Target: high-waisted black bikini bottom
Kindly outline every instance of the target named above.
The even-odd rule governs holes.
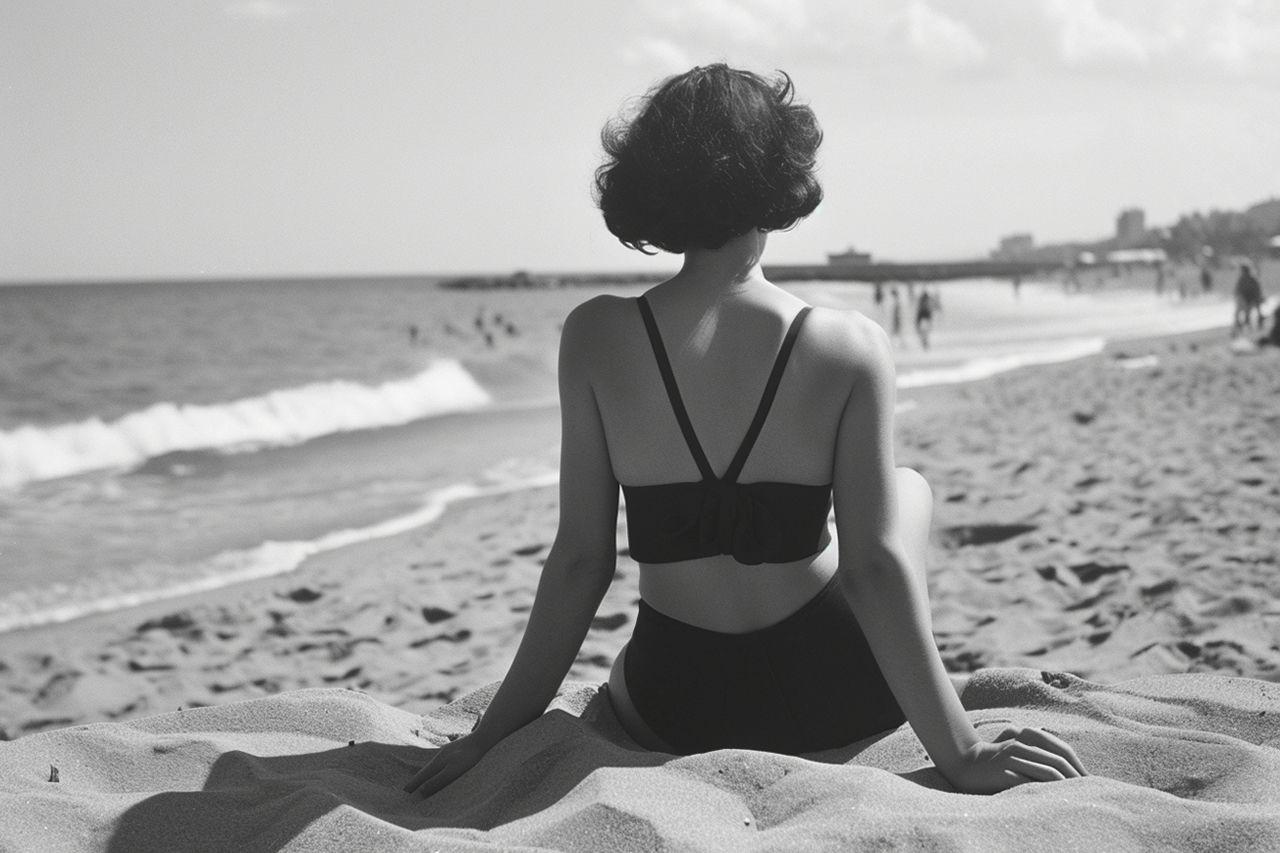
[[[772,626],[742,634],[720,633],[691,625],[665,615],[641,601],[633,635],[627,647],[624,674],[633,706],[653,731],[679,753],[688,754],[723,748],[745,748],[792,754],[839,747],[902,724],[905,717],[888,686],[835,576],[821,591],[797,611]]]

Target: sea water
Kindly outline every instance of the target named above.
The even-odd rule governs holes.
[[[639,287],[466,291],[440,288],[435,280],[372,278],[217,282],[150,282],[0,287],[0,633],[293,570],[310,554],[433,522],[453,500],[555,482],[557,462],[553,428],[522,429],[524,418],[554,418],[556,349],[561,323],[574,304],[599,293],[639,294]],[[916,336],[907,288],[901,286],[902,334],[895,340],[901,389],[981,378],[1000,371],[1097,353],[1106,341],[1227,325],[1231,309],[1219,299],[1175,300],[1133,286],[1066,294],[1059,284],[974,281],[934,285],[942,303],[928,350]],[[868,284],[801,281],[786,286],[814,305],[859,310],[891,328],[890,289],[878,305]]]

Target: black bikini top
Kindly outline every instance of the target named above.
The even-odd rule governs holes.
[[[638,304],[674,414],[702,478],[698,481],[641,486],[623,486],[631,556],[641,563],[666,563],[723,554],[747,565],[788,562],[811,556],[820,549],[831,504],[831,486],[772,482],[737,483],[737,479],[766,420],[791,351],[810,307],[803,307],[789,326],[753,420],[740,446],[723,477],[716,477],[701,447],[684,406],[657,326],[647,301],[641,295]]]

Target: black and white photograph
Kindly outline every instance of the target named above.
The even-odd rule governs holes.
[[[1280,0],[5,0],[0,6],[0,852],[827,850],[1244,851],[1280,846]]]

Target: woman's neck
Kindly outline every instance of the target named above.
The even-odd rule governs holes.
[[[719,249],[692,249],[686,252],[681,270],[677,277],[685,282],[684,286],[708,290],[738,290],[751,283],[761,283],[765,281],[761,267],[761,260],[767,237],[765,233],[752,230],[729,241]]]

